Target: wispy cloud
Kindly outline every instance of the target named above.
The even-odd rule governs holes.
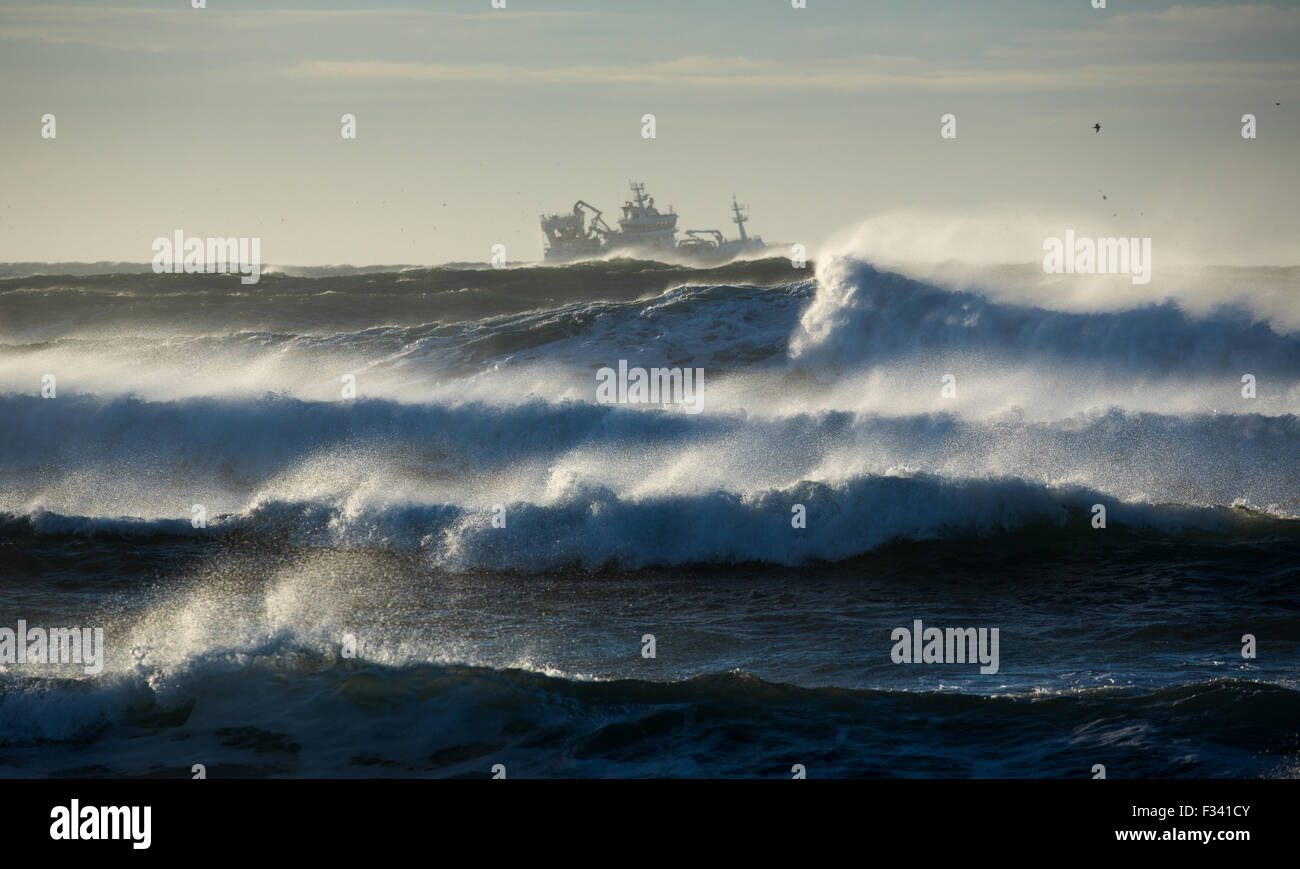
[[[630,48],[641,53],[620,57],[608,53],[608,34],[624,31],[637,14],[619,11],[517,10],[498,14],[487,10],[369,9],[190,10],[185,3],[172,8],[29,6],[0,7],[0,40],[50,45],[82,45],[128,53],[220,54],[231,67],[273,57],[283,76],[299,81],[362,81],[695,87],[761,90],[1025,92],[1087,88],[1193,86],[1286,87],[1300,80],[1300,59],[1282,47],[1300,42],[1300,6],[1253,4],[1185,6],[1081,16],[1067,28],[1009,28],[995,22],[967,32],[914,39],[925,19],[903,16],[886,22],[894,44],[910,46],[911,54],[856,53],[852,41],[830,39],[816,56],[720,41],[717,55],[703,56],[696,47],[663,61],[643,46]],[[501,37],[504,28],[515,34],[519,50],[489,61],[466,47]],[[545,48],[560,39],[574,48],[560,56]],[[592,24],[578,32],[574,20]]]
[[[382,61],[302,61],[287,68],[285,73],[296,78],[326,80],[380,80],[454,83],[479,82],[609,85],[642,84],[777,89],[876,90],[923,89],[954,91],[1029,91],[1080,88],[1185,85],[1284,84],[1300,78],[1300,62],[1275,61],[1169,62],[1122,64],[1083,64],[1067,67],[939,67],[915,58],[867,58],[798,63],[756,60],[751,58],[690,56],[664,62],[612,65],[581,65],[538,68],[496,63],[455,64]]]
[[[397,28],[423,23],[431,26],[488,22],[495,26],[560,22],[581,14],[585,20],[601,13],[554,10],[512,10],[509,15],[422,9],[335,9],[193,10],[183,1],[172,8],[149,8],[98,6],[0,6],[0,40],[56,45],[82,45],[121,51],[175,52],[190,51],[197,47],[220,48],[219,34],[234,32],[295,33],[308,26],[356,28],[367,26]]]

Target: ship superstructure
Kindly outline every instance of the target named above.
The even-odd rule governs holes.
[[[623,216],[618,221],[619,229],[618,233],[607,233],[604,237],[607,246],[611,248],[635,248],[653,252],[673,249],[676,245],[676,227],[678,216],[671,208],[665,213],[660,213],[654,204],[654,198],[645,194],[645,184],[638,182],[629,182],[634,198],[623,205]]]
[[[543,215],[541,219],[541,226],[547,241],[546,259],[575,258],[598,255],[602,247],[602,232],[608,233],[610,229],[601,217],[601,212],[583,201],[578,199],[570,214]],[[589,228],[585,216],[587,211],[592,214]]]

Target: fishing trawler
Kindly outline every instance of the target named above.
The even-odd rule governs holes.
[[[687,238],[680,241],[676,239],[678,216],[671,207],[665,212],[658,211],[653,197],[646,194],[645,185],[640,182],[629,182],[633,198],[625,202],[615,230],[604,220],[602,211],[579,199],[570,213],[541,216],[541,227],[546,240],[545,260],[570,260],[609,254],[652,258],[657,255],[672,254],[694,260],[727,260],[745,251],[766,247],[761,238],[748,236],[743,225],[749,219],[744,206],[738,204],[733,196],[733,221],[739,226],[740,238],[727,240],[719,230],[686,230]]]

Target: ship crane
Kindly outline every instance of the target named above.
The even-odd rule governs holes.
[[[690,241],[684,241],[679,244],[680,247],[688,249],[711,248],[720,248],[724,240],[723,232],[715,229],[710,230],[687,230],[685,234],[690,237]],[[707,236],[712,236],[712,241],[708,240]]]
[[[589,204],[582,200],[578,200],[575,204],[573,210],[574,214],[580,218],[582,213],[582,208],[592,213],[590,222],[588,232],[608,233],[613,231],[602,218],[602,211]]]

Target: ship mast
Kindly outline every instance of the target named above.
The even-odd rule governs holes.
[[[644,208],[645,202],[644,192],[645,188],[644,183],[638,182],[629,182],[631,189],[634,194],[636,203],[639,209]]]
[[[736,214],[732,221],[738,224],[741,242],[747,241],[747,236],[744,227],[744,223],[749,219],[747,214],[743,213],[742,209],[747,208],[737,203],[735,196],[733,192],[733,212]]]

